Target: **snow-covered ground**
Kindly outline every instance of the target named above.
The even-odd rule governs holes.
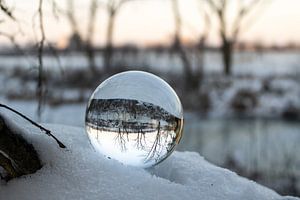
[[[199,111],[195,105],[206,105],[207,114],[212,117],[216,117],[233,116],[240,113],[253,117],[280,118],[285,117],[285,113],[292,112],[295,118],[300,120],[300,79],[296,76],[260,77],[229,77],[225,78],[221,76],[207,75],[203,81],[200,94],[204,94],[208,97],[203,99],[196,91],[191,95],[183,93],[178,95],[181,99],[184,107],[195,108],[193,111]],[[36,91],[36,83],[33,79],[25,81],[15,77],[11,77],[3,71],[0,75],[0,97],[6,97],[10,99],[28,100],[31,101],[35,99]],[[45,99],[47,103],[55,105],[64,102],[68,104],[86,101],[92,93],[94,88],[69,88],[58,85],[48,85],[48,92],[49,98]]]
[[[211,118],[206,121],[190,115],[185,115],[186,123],[183,140],[178,150],[182,151],[189,150],[199,152],[214,164],[223,165],[228,157],[232,158],[247,171],[258,170],[270,176],[281,174],[288,175],[295,175],[297,188],[300,188],[300,157],[298,144],[299,138],[299,123],[289,124],[282,121],[267,123],[259,120],[246,122],[235,121],[231,122],[221,119],[237,115],[235,109],[245,106],[244,111],[249,117],[281,118],[286,111],[290,111],[300,119],[300,80],[298,75],[300,67],[299,53],[267,53],[260,55],[256,53],[235,54],[234,76],[227,78],[210,72],[220,72],[220,57],[215,53],[206,54],[205,67],[206,74],[202,90],[208,94],[210,107],[207,113]],[[34,119],[38,120],[36,113],[37,105],[35,98],[36,82],[32,77],[20,79],[22,73],[11,77],[12,69],[18,67],[27,68],[30,76],[33,71],[31,62],[26,58],[5,57],[1,57],[0,72],[0,102],[9,105]],[[77,103],[78,98],[86,102],[93,89],[61,88],[56,86],[56,88],[48,88],[54,99],[63,100],[68,103],[56,106],[45,105],[42,113],[41,122],[68,125],[80,127],[77,132],[83,132],[86,103]],[[127,58],[133,62],[140,62],[142,66],[154,66],[154,69],[165,71],[181,71],[180,64],[176,57],[165,54],[159,55],[151,54],[146,56],[141,54],[138,60]],[[63,68],[83,69],[87,67],[82,55],[75,55],[62,58]],[[187,163],[192,161],[184,159],[195,153],[181,153],[177,152],[165,163],[181,160]],[[45,64],[47,69],[59,70],[54,58],[46,57]],[[269,183],[277,185],[279,189],[289,181],[277,184],[273,179],[267,179]],[[204,100],[196,95],[191,98],[194,103]],[[166,171],[157,172],[156,175],[165,178]],[[198,156],[194,156],[198,163],[207,163]],[[8,94],[16,95],[17,98],[7,98]],[[164,163],[160,166],[171,167]],[[13,113],[5,113],[12,117]],[[181,95],[180,98],[190,98]],[[187,166],[183,170],[189,171]],[[174,182],[182,183],[176,179]],[[20,124],[24,121],[19,119]],[[24,97],[20,101],[19,97]],[[179,169],[174,170],[178,173]],[[191,177],[183,180],[192,179]],[[236,101],[239,97],[241,100]]]
[[[236,114],[236,111],[240,111],[249,116],[255,117],[278,118],[283,117],[285,112],[292,110],[300,117],[300,79],[296,77],[290,77],[280,76],[278,77],[263,78],[259,77],[234,77],[216,81],[213,77],[208,77],[203,85],[204,90],[209,96],[211,107],[209,113],[212,116],[227,116]]]
[[[269,51],[265,52],[236,52],[234,55],[233,72],[240,75],[245,74],[249,75],[268,76],[273,75],[300,74],[300,67],[299,65],[300,61],[299,52],[295,51],[278,52],[274,51]],[[125,55],[120,53],[116,53],[115,58],[116,62],[121,64],[124,66],[138,66],[144,69],[150,67],[155,70],[166,72],[172,71],[181,72],[182,70],[182,66],[180,58],[175,54],[171,56],[169,51],[160,52],[150,51],[142,51],[135,53],[128,53]],[[52,55],[44,55],[44,64],[45,68],[59,71],[61,66],[64,69],[84,69],[88,68],[88,62],[84,54],[78,53],[71,53],[67,54],[61,54],[56,57]],[[13,56],[1,55],[0,69],[10,69],[18,67],[31,69],[38,64],[36,56]],[[222,59],[220,54],[217,52],[206,51],[204,55],[204,71],[208,73],[215,72],[222,72]],[[99,52],[96,56],[96,61],[100,66],[103,62],[102,56]],[[191,59],[195,59],[196,55],[191,54]]]
[[[227,78],[220,75],[222,71],[222,64],[220,55],[216,52],[206,52],[204,58],[204,70],[205,76],[201,87],[202,89],[201,93],[205,93],[208,98],[208,114],[211,116],[226,116],[234,113],[234,107],[243,106],[247,115],[259,117],[281,117],[288,111],[292,111],[294,115],[300,119],[300,61],[299,52],[294,52],[238,52],[234,54],[233,76]],[[36,57],[31,56],[27,57],[21,56],[2,56],[0,66],[0,96],[9,96],[16,99],[21,98],[31,100],[35,98],[36,80],[33,78],[36,71],[32,66],[36,66]],[[137,66],[133,69],[143,70],[144,69],[151,69],[165,75],[169,82],[175,82],[181,86],[183,82],[183,77],[177,77],[178,80],[172,80],[173,76],[167,74],[170,73],[182,73],[182,66],[178,56],[165,52],[146,52],[142,51],[135,54],[116,55],[116,59],[121,59],[120,65],[129,66]],[[45,55],[44,60],[48,82],[48,93],[54,102],[62,100],[69,102],[75,101],[79,99],[87,99],[94,88],[81,88],[61,86],[65,77],[61,74],[56,57]],[[61,65],[66,75],[71,73],[70,70],[84,70],[88,69],[88,63],[84,55],[78,53],[60,54]],[[188,104],[196,104],[203,101],[195,94],[192,101],[187,99]],[[101,54],[98,54],[96,61],[100,66],[102,62]],[[184,92],[179,98],[188,98]],[[189,106],[193,108],[193,105],[182,105],[185,107]],[[51,86],[51,81],[57,83]],[[238,103],[234,101],[239,98]],[[79,73],[84,73],[84,71],[79,71]]]
[[[295,187],[300,188],[300,159],[299,148],[300,136],[299,134],[300,124],[296,122],[288,122],[276,120],[265,120],[255,119],[242,120],[214,118],[210,119],[201,119],[196,115],[191,113],[185,112],[185,126],[182,140],[178,147],[178,151],[193,151],[199,153],[211,162],[220,166],[232,167],[225,163],[230,159],[235,162],[237,166],[243,170],[243,175],[248,176],[253,173],[257,173],[261,175],[260,182],[279,191],[286,191],[290,182],[289,177],[296,177]],[[52,107],[46,106],[42,114],[41,122],[45,123],[51,123],[69,125],[82,128],[84,127],[84,120],[86,104],[75,104]],[[29,101],[10,101],[6,99],[1,99],[2,102],[9,105],[25,114],[33,119],[37,120],[36,113],[37,106],[35,102]],[[24,120],[16,116],[12,113],[1,109],[6,115],[16,120],[20,123],[24,123]],[[234,165],[232,169],[237,170]]]
[[[36,148],[43,162],[43,168],[34,174],[15,179],[7,183],[0,182],[0,199],[10,200],[21,199],[27,200],[38,199],[123,199],[193,199],[197,200],[201,199],[212,200],[210,199],[235,200],[254,200],[258,199],[262,200],[297,199],[292,197],[282,197],[273,191],[246,179],[238,176],[234,173],[228,170],[217,167],[209,163],[198,154],[190,152],[176,152],[164,162],[154,168],[146,170],[123,165],[114,160],[110,160],[99,154],[93,149],[83,128],[59,125],[44,125],[48,128],[67,146],[66,150],[60,149],[53,140],[28,124],[18,125],[26,128],[25,136]]]

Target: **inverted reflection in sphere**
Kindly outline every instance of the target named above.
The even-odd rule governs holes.
[[[92,95],[87,106],[86,117],[86,130],[91,142],[95,149],[106,156],[119,161],[125,164],[146,168],[154,165],[162,161],[170,155],[180,140],[182,135],[183,119],[183,113],[180,101],[173,89],[164,81],[160,78],[152,74],[139,71],[129,71],[114,75],[99,85]]]

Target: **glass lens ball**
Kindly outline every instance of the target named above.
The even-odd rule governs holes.
[[[145,168],[153,166],[159,163],[168,157],[173,151],[175,147],[179,142],[182,136],[183,124],[183,111],[181,103],[178,97],[172,88],[162,79],[150,73],[139,71],[129,71],[117,74],[109,78],[100,84],[93,93],[89,101],[86,112],[86,131],[92,144],[95,149],[107,157],[117,160],[125,164]]]

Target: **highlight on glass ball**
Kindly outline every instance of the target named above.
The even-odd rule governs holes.
[[[183,124],[183,111],[181,103],[174,90],[162,79],[150,73],[139,71],[127,71],[113,76],[101,83],[94,92],[91,97],[88,104],[86,114],[86,130],[90,140],[94,148],[105,156],[122,162],[123,164],[146,168],[156,165],[168,157],[173,151],[175,147],[179,142],[182,136]]]

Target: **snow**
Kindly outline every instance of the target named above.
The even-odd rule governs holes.
[[[288,110],[300,111],[300,102],[299,57],[297,52],[288,52],[284,53],[274,52],[264,52],[260,54],[253,52],[238,52],[234,55],[233,76],[228,78],[221,76],[215,76],[214,72],[220,73],[222,71],[221,58],[217,52],[205,52],[203,90],[202,92],[208,94],[210,107],[207,114],[212,117],[226,117],[236,114],[232,107],[232,103],[239,91],[243,90],[245,91],[249,90],[257,101],[257,103],[254,107],[247,110],[247,115],[256,117],[279,118]],[[35,60],[32,58],[28,58],[20,56],[16,57],[0,55],[1,60],[0,67],[0,98],[5,97],[12,99],[24,98],[22,100],[32,100],[35,98],[36,80],[32,78],[36,71],[26,65],[28,59]],[[61,85],[51,85],[51,81],[60,81],[65,77],[61,75],[60,69],[56,64],[55,58],[48,55],[45,58],[45,67],[49,72],[49,82],[47,94],[49,95],[48,103],[57,103],[63,101],[67,103],[73,103],[77,100],[87,99],[92,92],[91,88],[68,88]],[[134,64],[127,63],[127,58],[121,63],[125,66],[137,66],[130,69],[147,69],[156,70],[162,74],[183,72],[177,56],[171,55],[167,52],[159,54],[154,52],[139,52],[138,55],[128,55]],[[85,58],[83,54],[64,54],[60,55],[62,65],[66,70],[73,69],[87,69]],[[141,99],[140,96],[145,97],[145,100],[152,99],[153,103],[162,107],[170,107],[169,112],[172,111],[171,106],[165,105],[167,101],[159,99],[158,90],[148,90],[148,95],[151,96],[146,98],[145,92],[134,99]],[[113,97],[123,96],[124,92],[130,98],[132,94],[126,90],[122,93],[116,92],[113,94],[111,87],[109,93]],[[165,77],[171,83],[175,80],[177,85],[180,85],[183,79],[173,80],[171,75]],[[132,85],[139,89],[144,80]],[[189,97],[181,95],[182,100]],[[178,113],[178,108],[173,114]],[[177,102],[169,104],[175,105]],[[100,54],[96,57],[101,58]]]
[[[32,142],[39,154],[42,160],[43,168],[34,174],[15,179],[7,183],[0,182],[0,199],[10,200],[21,199],[25,200],[40,199],[141,199],[193,199],[197,200],[201,199],[244,200],[258,199],[262,200],[297,199],[292,197],[282,197],[273,191],[254,182],[240,177],[231,171],[217,167],[209,163],[197,153],[189,152],[175,152],[165,161],[159,165],[149,170],[122,165],[116,161],[104,158],[93,149],[83,128],[74,127],[62,125],[55,125],[45,124],[46,127],[67,146],[67,149],[60,149],[54,140],[53,140],[37,129],[28,124],[22,124],[25,130],[24,134],[28,141]]]
[[[260,76],[280,75],[291,74],[300,74],[299,64],[300,60],[299,56],[299,52],[295,51],[279,52],[274,51],[254,52],[248,51],[250,52],[235,52],[234,56],[233,69],[234,74],[248,74]],[[182,66],[180,58],[174,54],[170,55],[169,51],[162,52],[148,51],[141,51],[143,50],[130,54],[131,53],[123,54],[116,51],[115,58],[117,63],[121,63],[125,66],[138,66],[140,70],[149,67],[152,69],[164,72],[174,71],[178,72],[182,72]],[[64,69],[85,69],[89,67],[88,62],[84,54],[72,52],[74,53],[60,54],[56,57],[51,55],[44,55],[44,68],[54,70],[61,71],[60,66]],[[32,66],[37,66],[36,56],[28,55],[15,57],[17,56],[0,55],[1,62],[0,65],[0,69],[11,69],[20,67],[30,69],[32,69]],[[208,73],[218,72],[222,72],[222,58],[219,52],[209,51],[204,52],[204,71]],[[96,63],[103,63],[103,58],[101,53],[96,53]],[[196,61],[192,58],[198,57],[191,53],[191,60]]]
[[[0,182],[0,199],[31,199],[34,193],[37,199],[45,199],[40,195],[45,195],[49,199],[61,198],[70,199],[120,199],[136,198],[145,199],[142,194],[152,195],[153,198],[198,199],[281,199],[278,195],[254,183],[238,177],[227,170],[215,167],[208,163],[198,154],[189,152],[176,152],[164,162],[151,171],[147,171],[123,166],[112,160],[106,160],[92,150],[82,128],[50,125],[55,135],[69,145],[68,151],[64,151],[57,148],[57,144],[38,130],[28,129],[28,138],[34,142],[42,156],[45,167],[36,174],[12,181],[6,185]],[[297,145],[299,140],[299,126],[292,126],[283,121],[269,130],[269,125],[259,125],[242,131],[245,126],[238,124],[227,130],[227,126],[222,126],[214,121],[194,121],[193,126],[186,124],[185,132],[191,135],[187,138],[194,147],[189,149],[183,141],[181,150],[201,151],[203,156],[217,164],[222,163],[227,152],[248,170],[255,162],[254,156],[260,152],[266,152],[266,154],[258,155],[259,169],[268,174],[281,170],[286,174],[290,173],[291,168],[296,175],[299,189],[299,149]],[[236,53],[233,71],[235,75],[245,75],[244,77],[234,76],[224,82],[219,82],[220,87],[208,85],[206,90],[211,98],[212,107],[208,114],[211,118],[218,117],[225,118],[232,113],[231,103],[239,90],[247,90],[256,94],[258,105],[247,113],[260,117],[277,117],[290,107],[299,110],[300,106],[300,84],[297,74],[300,73],[298,52],[283,54],[274,52],[261,54],[258,58],[256,53]],[[32,99],[28,101],[6,99],[6,93],[35,95],[36,82],[24,81],[10,77],[11,70],[20,67],[29,69],[28,73],[32,72],[30,61],[26,56],[21,58],[1,56],[0,79],[0,101],[22,112],[31,118],[37,120],[36,112],[37,102]],[[52,107],[46,104],[40,121],[48,123],[62,123],[74,126],[84,126],[84,115],[87,103],[69,104]],[[150,67],[165,72],[173,71],[181,72],[181,65],[177,57],[168,54],[158,55],[154,53],[148,56],[141,52],[139,58],[132,57],[133,66]],[[214,79],[212,72],[221,72],[220,57],[217,53],[206,53],[205,58],[205,81]],[[81,96],[87,97],[91,94],[91,90],[61,89],[54,88],[53,95],[64,100],[77,99]],[[60,59],[64,69],[81,69],[86,68],[86,61],[83,55],[67,55]],[[111,190],[113,185],[110,181],[108,175],[121,177],[116,182],[116,188],[124,192],[124,197]],[[59,71],[59,67],[53,67],[55,60],[51,57],[46,57],[45,68]],[[225,129],[230,133],[225,142],[220,138]],[[294,158],[287,168],[284,162],[290,158]],[[269,196],[260,194],[256,190],[272,193]],[[265,134],[256,135],[256,131],[247,131],[257,129]],[[137,184],[148,187],[144,192]],[[126,193],[135,190],[135,197]],[[9,113],[10,118],[16,115]],[[20,119],[18,123],[24,121]],[[253,188],[254,192],[248,188]],[[89,195],[85,198],[84,194]],[[225,121],[221,122],[231,124]]]
[[[300,83],[298,78],[286,78],[282,77],[266,79],[262,79],[258,77],[252,77],[248,78],[240,77],[232,77],[224,80],[224,85],[227,84],[230,86],[220,88],[214,85],[213,81],[209,82],[212,77],[208,77],[208,79],[204,86],[205,91],[209,94],[211,103],[211,109],[208,114],[212,117],[219,117],[230,116],[234,115],[234,109],[232,106],[232,102],[236,99],[236,95],[241,91],[246,91],[253,95],[254,100],[255,99],[256,103],[252,109],[247,110],[247,114],[250,116],[272,118],[280,118],[284,112],[291,107],[296,109],[300,109]],[[266,86],[268,89],[264,88],[264,84],[268,85]]]

